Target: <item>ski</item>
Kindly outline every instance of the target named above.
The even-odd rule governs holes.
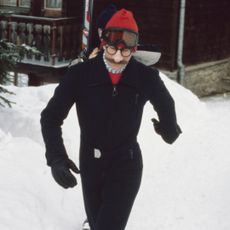
[[[89,53],[91,50],[92,39],[91,41],[92,33],[92,25],[93,9],[93,5],[94,1],[92,0],[84,0],[83,14],[82,33],[81,46],[81,50],[77,57],[70,62],[68,67],[70,67],[81,62],[87,61]]]
[[[84,3],[84,13],[82,34],[82,50],[86,53],[90,51],[91,47],[91,43],[92,43],[91,39],[92,33],[92,27],[93,9],[93,5],[94,1],[92,0],[85,0]]]
[[[137,50],[133,55],[136,60],[142,63],[147,66],[150,66],[156,64],[159,60],[161,56],[161,52],[159,47],[158,45],[150,44],[140,44],[137,46]]]

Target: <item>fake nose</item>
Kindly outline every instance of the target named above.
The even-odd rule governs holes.
[[[118,63],[122,61],[123,60],[123,56],[121,54],[121,50],[117,50],[117,51],[114,55],[113,57],[114,61],[114,62]]]

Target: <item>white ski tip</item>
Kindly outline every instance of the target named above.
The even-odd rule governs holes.
[[[147,66],[150,66],[156,64],[159,60],[161,56],[161,53],[159,52],[147,51],[141,50],[137,50],[133,55],[134,58],[138,61]]]

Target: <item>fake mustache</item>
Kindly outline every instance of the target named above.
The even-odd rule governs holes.
[[[116,64],[114,65],[118,64],[122,64],[124,65],[128,64],[128,61],[123,60],[119,62],[115,62],[113,59],[107,58],[105,59],[112,64]]]

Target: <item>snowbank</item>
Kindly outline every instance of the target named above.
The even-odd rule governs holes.
[[[127,228],[131,230],[143,229],[166,230],[226,230],[230,228],[230,221],[228,217],[230,212],[229,186],[230,162],[228,139],[230,135],[228,118],[230,114],[229,103],[222,104],[225,109],[215,109],[202,102],[190,92],[161,74],[162,78],[175,100],[179,124],[181,125],[183,133],[176,143],[172,145],[165,144],[160,137],[154,133],[150,119],[155,116],[151,104],[146,105],[139,137],[139,141],[143,151],[144,171],[142,186],[133,209]],[[45,151],[40,131],[40,112],[45,107],[55,88],[55,83],[47,86],[18,88],[11,85],[6,88],[16,93],[9,98],[17,103],[11,108],[0,108],[1,115],[0,122],[0,229],[7,230],[11,229],[36,230],[58,230],[67,229],[72,230],[81,229],[81,224],[85,217],[80,184],[73,189],[64,190],[55,183],[50,174],[50,170],[46,165],[44,155]],[[63,126],[63,135],[69,155],[78,164],[79,131],[75,114],[75,108],[73,108]]]

